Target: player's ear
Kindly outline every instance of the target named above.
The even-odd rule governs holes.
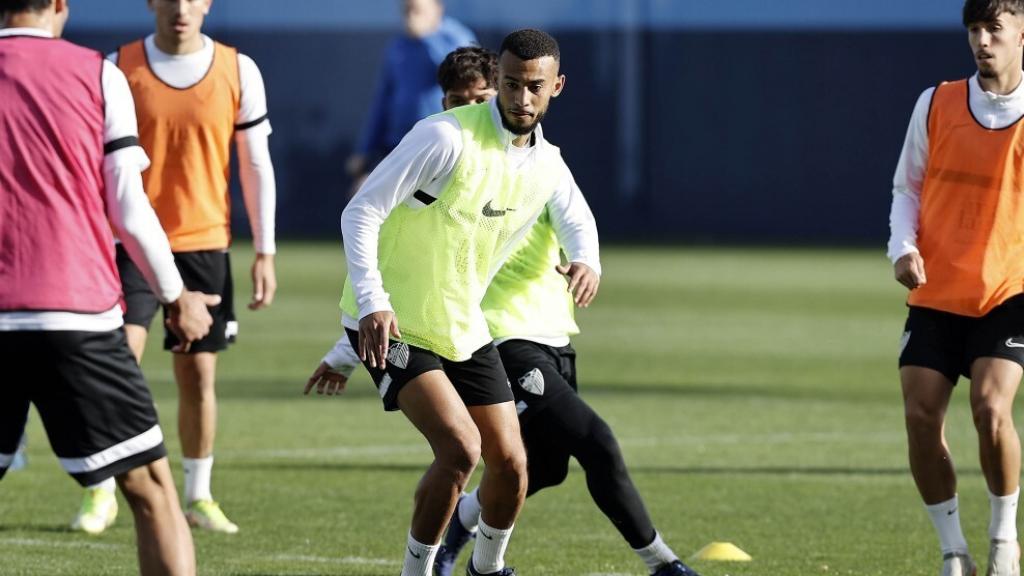
[[[566,76],[563,74],[557,77],[552,94],[553,99],[554,98],[558,97],[561,93],[565,86],[566,80]]]

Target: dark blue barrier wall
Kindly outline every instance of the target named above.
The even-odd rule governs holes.
[[[886,238],[891,179],[913,104],[922,89],[939,81],[966,76],[974,70],[962,32],[887,30],[871,31],[639,30],[556,30],[569,83],[544,124],[549,139],[558,144],[595,211],[604,239],[635,241],[755,242],[881,245]],[[266,78],[273,133],[271,141],[280,192],[278,226],[281,237],[338,237],[338,219],[349,183],[342,170],[367,110],[380,56],[389,36],[386,31],[214,31],[210,34],[254,57]],[[133,36],[129,33],[94,31],[70,33],[68,38],[107,52]],[[496,46],[505,30],[477,30],[484,45]],[[245,215],[238,202],[235,216],[241,226]]]

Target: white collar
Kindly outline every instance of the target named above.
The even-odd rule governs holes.
[[[981,86],[978,77],[978,73],[976,73],[970,78],[969,83],[972,90],[984,97],[986,101],[993,105],[1002,107],[1013,106],[1024,100],[1024,80],[1010,93],[1003,95],[997,94],[984,90]]]
[[[0,28],[0,37],[11,36],[32,36],[44,38],[54,38],[51,32],[42,28],[28,27],[13,27],[11,28]]]

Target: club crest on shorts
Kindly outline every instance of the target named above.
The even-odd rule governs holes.
[[[407,367],[409,359],[409,348],[407,344],[403,342],[393,342],[388,349],[387,362],[401,369],[405,369]]]
[[[544,395],[545,384],[543,375],[538,368],[534,368],[523,376],[519,378],[518,385],[526,392],[540,396]]]

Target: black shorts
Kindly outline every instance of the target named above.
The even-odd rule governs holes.
[[[238,331],[233,304],[233,285],[229,255],[225,250],[174,253],[175,263],[187,289],[221,296],[222,303],[209,309],[214,321],[208,336],[191,344],[190,353],[203,352],[216,352],[224,349],[233,342]],[[161,306],[139,269],[130,258],[121,244],[117,245],[117,261],[125,302],[124,323],[142,326],[148,330],[157,311]],[[180,342],[172,332],[165,329],[164,348],[169,351]]]
[[[85,487],[162,458],[166,452],[153,401],[138,365],[128,347],[123,329],[108,332],[52,331],[0,332],[0,360],[8,380],[0,386],[0,478],[5,473],[16,451],[25,426],[30,403],[35,405],[40,415],[51,445],[65,470]]]
[[[428,350],[391,340],[385,369],[372,368],[367,361],[363,363],[377,387],[386,411],[394,411],[399,409],[397,398],[400,391],[411,379],[432,370],[443,370],[466,406],[478,406],[498,404],[514,400],[499,352],[489,343],[473,353],[470,359],[462,362],[453,362]],[[358,332],[345,328],[354,350],[358,351]]]
[[[577,393],[576,360],[576,353],[572,346],[554,347],[523,340],[507,340],[497,346],[516,401],[516,407],[524,431],[535,416],[542,413],[563,394],[573,394]]]
[[[911,306],[902,336],[899,366],[919,366],[933,369],[944,374],[954,385],[960,375],[970,378],[971,366],[976,359],[984,357],[1002,358],[1024,365],[1024,294],[1011,298],[982,317],[969,317],[926,308]]]

